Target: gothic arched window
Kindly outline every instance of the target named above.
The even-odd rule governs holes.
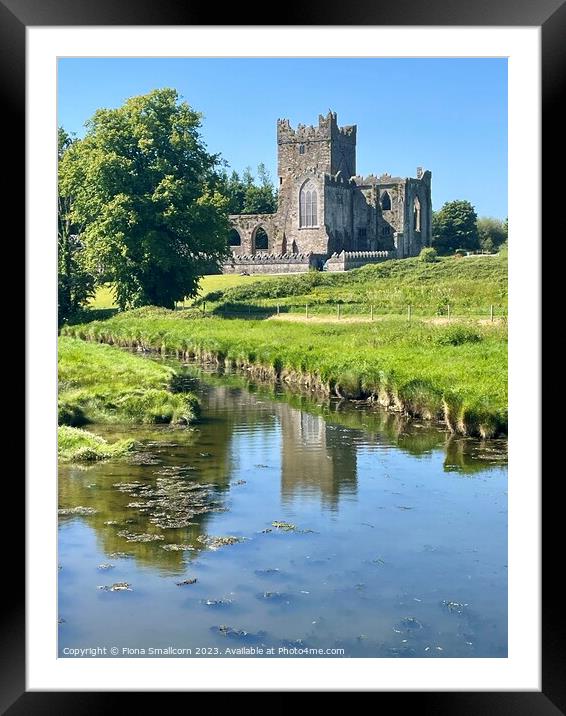
[[[388,192],[386,190],[382,195],[381,202],[381,206],[382,210],[391,210],[391,198]]]
[[[300,207],[299,227],[314,227],[318,226],[317,203],[317,192],[315,187],[310,181],[304,184],[300,192],[299,203]]]

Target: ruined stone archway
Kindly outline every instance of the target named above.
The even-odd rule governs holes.
[[[252,253],[263,252],[268,252],[270,248],[271,242],[269,235],[264,225],[260,225],[252,232]]]
[[[242,244],[241,236],[239,232],[235,228],[231,228],[228,234],[228,238],[227,240],[228,246],[232,249],[240,248]]]

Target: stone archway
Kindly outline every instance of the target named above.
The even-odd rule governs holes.
[[[264,225],[260,225],[252,232],[252,253],[258,253],[269,252],[271,241],[268,233]]]
[[[235,228],[231,228],[229,232],[227,241],[229,248],[233,250],[237,250],[241,248],[242,242],[241,236],[239,232]]]

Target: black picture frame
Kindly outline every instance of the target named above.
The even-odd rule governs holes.
[[[306,5],[286,6],[285,11],[270,18],[253,16],[240,4],[222,8],[222,25],[269,25],[536,26],[541,28],[542,50],[542,142],[543,184],[544,233],[552,236],[556,214],[549,208],[561,206],[561,186],[547,170],[555,165],[558,151],[563,145],[563,115],[560,111],[566,67],[566,2],[562,0],[476,0],[469,2],[465,0],[397,0],[393,3],[382,0],[359,0],[354,4],[312,0]],[[14,217],[25,217],[25,92],[26,28],[30,26],[65,26],[218,25],[218,10],[209,5],[171,0],[56,0],[0,0],[0,104],[5,121],[3,203]],[[379,692],[379,704],[391,696],[404,700],[395,702],[422,714],[481,714],[546,715],[566,713],[564,628],[561,620],[563,609],[559,582],[561,570],[548,565],[543,577],[542,648],[542,691],[535,692]],[[132,707],[133,693],[28,692],[25,683],[25,608],[23,542],[21,552],[13,548],[5,553],[3,595],[5,602],[0,612],[1,645],[0,710],[12,716],[51,713],[89,714]],[[543,507],[543,543],[550,554],[552,544],[560,544],[559,518],[552,513],[560,504],[555,486],[551,484],[545,488]],[[14,488],[12,477],[11,495],[5,497],[5,504],[13,505],[24,496],[23,484]],[[155,692],[144,692],[143,697],[146,709],[158,696]],[[19,237],[21,220],[10,230]],[[564,233],[557,225],[555,237]]]

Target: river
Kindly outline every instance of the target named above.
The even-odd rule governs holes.
[[[264,388],[239,378],[186,367],[186,382],[202,399],[202,422],[189,428],[89,426],[92,431],[111,439],[127,436],[139,439],[142,448],[125,461],[110,461],[86,467],[61,464],[59,471],[59,656],[89,656],[79,649],[98,649],[109,656],[224,657],[238,656],[417,657],[507,657],[507,474],[505,441],[481,441],[450,436],[440,427],[408,420],[380,409],[291,394],[281,387]]]

